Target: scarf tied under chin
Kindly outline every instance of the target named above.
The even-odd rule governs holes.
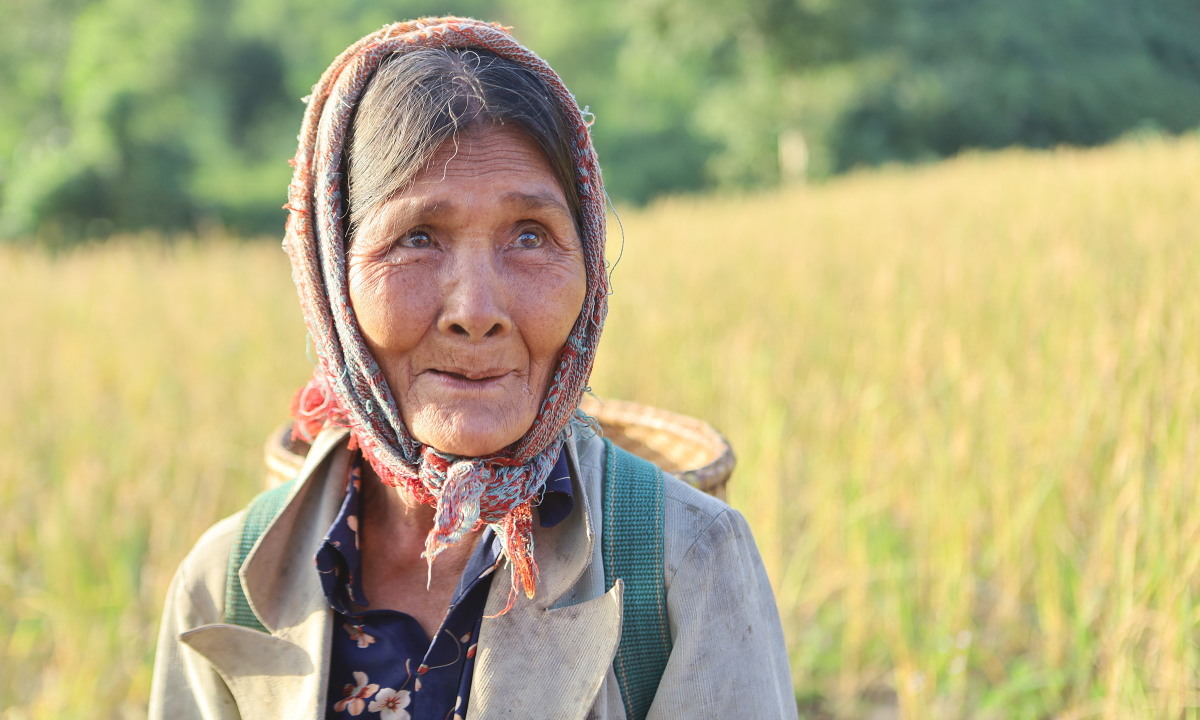
[[[284,241],[316,360],[313,379],[295,395],[292,410],[295,436],[310,441],[328,424],[350,428],[352,446],[359,448],[383,482],[404,489],[435,510],[434,525],[426,539],[423,555],[431,564],[439,553],[485,525],[494,528],[512,569],[509,608],[520,591],[532,599],[537,586],[537,566],[534,560],[532,508],[565,442],[567,430],[586,387],[607,310],[608,280],[604,261],[605,195],[586,119],[557,74],[536,55],[516,42],[502,26],[461,18],[429,18],[388,26],[361,39],[336,58],[312,90],[301,129],[288,202],[289,217]],[[344,167],[346,140],[357,103],[378,66],[389,57],[422,47],[487,49],[522,66],[540,78],[569,121],[587,289],[579,315],[560,354],[558,365],[531,428],[516,443],[491,456],[475,458],[446,455],[411,436],[384,376],[361,335],[349,298],[346,262]]]
[[[490,525],[500,540],[504,554],[512,565],[513,577],[509,601],[502,613],[511,607],[518,591],[532,598],[536,588],[537,566],[533,556],[532,517],[533,499],[539,494],[557,458],[557,452],[541,452],[525,465],[499,459],[463,458],[443,453],[424,445],[417,473],[405,465],[389,466],[379,460],[377,441],[370,432],[359,432],[322,379],[314,373],[314,378],[297,393],[292,403],[293,437],[310,442],[327,425],[348,427],[351,432],[351,450],[360,450],[382,482],[391,487],[403,487],[419,501],[434,508],[434,526],[427,536],[422,557],[427,560],[431,573],[433,560],[445,549],[459,542],[474,530]]]

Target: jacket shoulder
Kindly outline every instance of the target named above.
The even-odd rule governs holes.
[[[670,473],[663,471],[664,479],[664,497],[666,505],[666,510],[669,514],[674,509],[696,516],[697,520],[707,519],[711,520],[728,511],[732,511],[731,507],[723,501],[679,479]]]
[[[721,501],[671,477],[666,484],[665,531],[665,579],[669,619],[674,649],[647,720],[689,716],[735,717],[792,720],[797,716],[785,640],[772,589],[749,526],[741,514]]]
[[[219,521],[208,529],[199,539],[180,564],[173,582],[178,591],[172,600],[184,606],[167,609],[186,614],[191,627],[224,621],[225,589],[230,553],[245,515],[243,510]]]
[[[721,556],[737,550],[747,543],[754,545],[750,530],[741,514],[723,501],[696,488],[664,471],[664,551],[666,583],[669,588],[675,575],[688,557],[698,555]]]

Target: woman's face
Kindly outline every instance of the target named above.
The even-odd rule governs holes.
[[[419,441],[447,453],[465,456],[489,455],[518,440],[531,427],[558,362],[559,355],[584,301],[586,284],[582,244],[560,185],[542,152],[523,132],[505,127],[492,126],[447,140],[409,186],[362,221],[349,252],[348,275],[351,302],[366,342],[384,374],[410,432]]]

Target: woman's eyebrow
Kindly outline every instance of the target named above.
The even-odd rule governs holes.
[[[388,214],[394,218],[419,216],[426,217],[436,217],[455,210],[458,203],[452,200],[430,200],[419,198],[415,199],[405,198],[397,198],[389,203],[390,207]]]
[[[549,192],[534,192],[510,191],[503,196],[504,201],[529,211],[538,210],[546,210],[560,213],[569,218],[571,214],[564,201],[559,197]]]
[[[460,209],[460,201],[452,199],[429,200],[417,198],[396,198],[387,205],[388,210],[375,229],[393,233],[403,225],[413,222],[418,218],[423,221],[436,222],[438,218],[447,215],[452,215]],[[573,216],[562,198],[549,191],[525,191],[516,190],[505,193],[501,198],[503,202],[523,212],[551,212],[571,221]]]
[[[425,222],[436,222],[441,216],[454,211],[456,204],[453,200],[433,200],[402,198],[394,198],[383,205],[372,220],[364,225],[377,233],[391,234],[418,220]]]

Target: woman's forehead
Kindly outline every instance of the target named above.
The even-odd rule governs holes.
[[[506,200],[535,210],[557,205],[567,210],[565,195],[549,162],[536,143],[523,131],[507,126],[489,126],[482,129],[456,135],[443,142],[423,168],[417,172],[410,183],[396,194],[395,199],[428,206],[447,205],[462,199],[457,194],[467,188],[485,189],[502,196]]]
[[[527,215],[558,223],[575,224],[568,202],[555,174],[540,149],[523,131],[505,127],[492,127],[479,131],[453,137],[444,142],[431,159],[405,187],[364,217],[363,230],[372,234],[398,232],[404,224],[419,223],[458,222],[484,211],[503,210],[504,215]]]

